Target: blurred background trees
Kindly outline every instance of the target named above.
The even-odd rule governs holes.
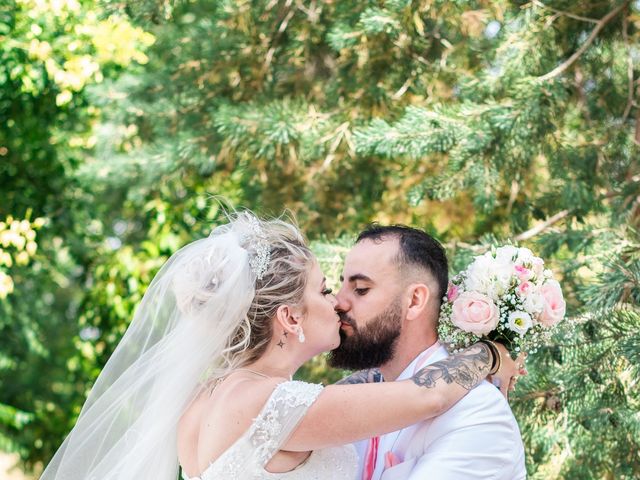
[[[74,422],[88,389],[126,328],[132,312],[161,263],[180,246],[204,235],[223,218],[220,201],[275,216],[287,208],[294,213],[334,281],[354,234],[369,221],[402,222],[426,229],[444,242],[458,271],[471,257],[493,243],[520,242],[545,257],[561,278],[576,326],[529,360],[530,377],[520,383],[512,404],[524,435],[530,478],[631,479],[640,476],[639,316],[640,280],[640,120],[640,1],[442,1],[434,0],[326,1],[81,1],[9,0],[0,7],[0,412],[0,450],[18,452],[28,469],[48,460]],[[304,378],[326,381],[338,378],[318,357],[299,373]]]

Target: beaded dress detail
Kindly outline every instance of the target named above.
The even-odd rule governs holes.
[[[263,408],[248,430],[198,477],[188,477],[183,474],[183,480],[276,480],[352,480],[356,477],[358,460],[354,447],[350,445],[313,451],[308,459],[295,469],[284,473],[268,473],[264,468],[270,460],[286,441],[302,419],[310,406],[314,403],[324,388],[320,385],[297,381],[288,381],[280,384],[276,387]]]

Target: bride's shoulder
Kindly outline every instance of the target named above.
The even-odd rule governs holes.
[[[317,399],[323,389],[323,385],[284,378],[275,377],[243,382],[239,381],[231,386],[220,398],[221,402],[229,407],[229,413],[236,421],[245,425],[248,419],[253,420],[263,414],[270,415],[275,410],[283,413],[287,413],[299,408],[306,409]]]
[[[295,380],[291,380],[284,378],[275,377],[267,379],[262,379],[249,382],[240,382],[230,387],[225,396],[230,402],[235,398],[244,398],[243,402],[247,408],[253,412],[253,418],[264,408],[270,405],[285,404],[289,406],[306,405],[310,405],[317,397],[321,393],[323,386],[318,384]]]
[[[248,416],[252,419],[260,412],[278,386],[287,381],[287,378],[271,377],[267,378],[247,379],[248,378],[229,379],[219,386],[212,403],[215,403],[216,409],[221,409],[226,410],[232,415]]]
[[[254,420],[258,416],[269,400],[278,386],[288,380],[284,378],[236,378],[230,377],[210,388],[203,390],[186,409],[181,418],[178,427],[178,443],[182,461],[188,459],[191,452],[199,452],[206,458],[216,458],[244,433],[250,428]]]
[[[248,429],[254,419],[260,415],[263,410],[289,410],[296,407],[307,407],[311,405],[322,391],[322,385],[278,377],[260,378],[236,377],[238,378],[228,378],[211,390],[203,391],[189,407],[182,417],[181,425],[196,424],[201,434],[209,431],[218,432],[222,429],[238,434]]]
[[[284,378],[236,378],[230,377],[201,391],[185,411],[182,416],[180,423],[185,426],[196,423],[199,431],[202,425],[221,426],[236,425],[241,428],[246,428],[257,415],[269,399],[278,385],[288,380]]]

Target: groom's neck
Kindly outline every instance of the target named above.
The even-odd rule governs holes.
[[[425,350],[435,344],[438,340],[436,332],[429,332],[425,335],[419,336],[413,335],[409,335],[410,332],[403,332],[398,339],[394,355],[392,359],[380,367],[379,369],[382,374],[385,381],[395,381],[407,367],[412,362]]]

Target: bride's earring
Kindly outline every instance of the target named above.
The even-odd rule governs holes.
[[[305,341],[305,336],[302,327],[298,325],[297,327],[296,325],[296,331],[298,335],[298,339],[300,343],[304,343]]]

